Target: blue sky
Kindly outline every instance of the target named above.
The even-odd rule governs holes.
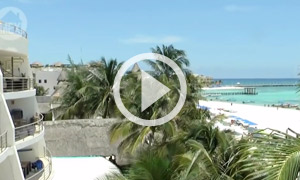
[[[162,44],[172,44],[177,48],[185,50],[191,63],[191,68],[195,73],[208,75],[218,78],[282,78],[297,77],[300,67],[300,0],[211,0],[188,0],[184,1],[172,0],[155,0],[149,1],[137,0],[133,1],[129,0],[110,1],[94,0],[81,1],[77,0],[0,0],[0,8],[9,7],[16,7],[23,11],[27,20],[27,31],[29,35],[29,54],[31,62],[38,61],[44,64],[51,64],[58,61],[65,62],[68,54],[78,63],[81,59],[86,62],[99,59],[102,55],[108,58],[117,58],[120,62],[140,53],[150,52],[150,48]]]

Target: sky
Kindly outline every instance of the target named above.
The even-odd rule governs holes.
[[[17,18],[12,14],[1,17],[4,8],[16,8],[22,12],[18,14],[21,19],[20,26],[28,32],[29,46],[29,58],[31,63],[37,61],[45,64],[52,64],[59,61],[67,64],[68,53],[75,62],[86,62],[99,59],[103,56],[108,59],[116,58],[120,61],[125,61],[138,54],[150,52],[151,47],[164,44],[168,45],[173,44],[175,48],[185,50],[191,64],[190,68],[194,73],[207,75],[216,78],[296,78],[300,70],[300,0],[294,0],[189,0],[153,0],[149,1],[137,0],[113,0],[107,1],[97,0],[0,0],[0,18],[4,21],[13,21]]]

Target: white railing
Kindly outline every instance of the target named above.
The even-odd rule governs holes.
[[[15,130],[15,139],[16,141],[21,140],[25,140],[25,138],[29,136],[33,136],[37,134],[41,133],[44,127],[43,122],[43,115],[41,114],[39,114],[39,118],[35,122],[31,123],[16,127]]]
[[[3,31],[4,31],[16,34],[21,36],[27,39],[27,32],[20,28],[12,24],[8,23],[7,23],[0,21],[0,30]]]
[[[51,175],[52,171],[52,157],[51,152],[47,149],[45,147],[45,159],[47,160],[48,164],[45,166],[38,172],[32,176],[28,178],[25,179],[27,180],[48,180]]]
[[[7,147],[7,131],[6,131],[0,135],[0,155]]]
[[[12,92],[28,90],[33,89],[33,80],[32,78],[22,77],[4,77],[3,80],[3,88],[4,92]]]

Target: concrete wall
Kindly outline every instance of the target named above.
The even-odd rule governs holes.
[[[50,150],[53,156],[79,156],[100,155],[104,155],[104,156],[113,154],[117,155],[118,163],[124,163],[124,160],[121,160],[117,152],[117,145],[111,145],[109,141],[109,137],[108,133],[110,126],[119,120],[113,119],[94,119],[92,120],[69,120],[49,121],[45,121],[45,139],[47,148]]]

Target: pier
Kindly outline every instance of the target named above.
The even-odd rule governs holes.
[[[227,86],[212,88],[211,89],[209,88],[207,89],[202,92],[202,95],[209,96],[215,96],[234,95],[257,95],[258,93],[256,90],[256,88],[265,87],[295,87],[299,85],[300,84],[295,83],[287,84],[274,83],[272,84],[250,84],[252,85],[237,84],[233,86],[231,86],[225,87]]]
[[[287,87],[298,86],[298,84],[256,84],[252,85],[236,85],[236,87]]]
[[[211,96],[226,95],[257,95],[258,93],[256,92],[256,88],[254,87],[246,87],[241,90],[243,91],[228,92],[229,91],[225,92],[220,92],[222,91],[216,92],[203,92],[203,95]]]

